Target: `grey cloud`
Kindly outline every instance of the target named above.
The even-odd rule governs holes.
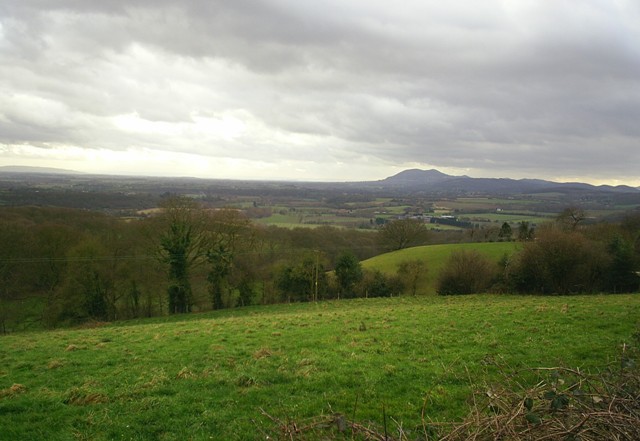
[[[0,107],[1,135],[4,141],[64,141],[96,146],[140,145],[217,155],[230,150],[249,159],[252,155],[270,160],[286,158],[371,158],[387,163],[419,162],[443,167],[554,170],[601,174],[604,167],[618,170],[638,159],[634,147],[640,132],[640,11],[634,2],[591,1],[542,3],[492,2],[471,6],[466,2],[409,2],[401,9],[386,2],[227,1],[48,1],[10,0],[0,7],[0,62],[11,67],[0,74],[0,92],[31,95],[63,104],[59,109],[63,123],[51,127]],[[111,116],[134,113],[147,120],[189,124],[197,115],[214,116],[231,111],[244,111],[269,140],[249,134],[213,145],[176,146],[177,139],[119,132],[113,127],[95,127]],[[297,135],[309,145],[281,145]]]

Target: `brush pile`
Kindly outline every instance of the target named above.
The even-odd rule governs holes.
[[[437,438],[444,441],[479,440],[523,440],[580,441],[612,440],[627,441],[640,440],[640,377],[636,359],[623,359],[619,367],[597,374],[588,374],[575,369],[561,368],[536,369],[535,373],[542,378],[534,387],[526,388],[512,377],[503,384],[486,388],[474,395],[474,405],[470,414],[465,421],[452,427],[447,434]]]

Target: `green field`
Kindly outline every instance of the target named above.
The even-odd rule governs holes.
[[[252,440],[277,435],[272,422],[261,414],[261,408],[276,418],[302,420],[325,413],[342,412],[359,421],[382,425],[382,404],[391,424],[401,424],[406,431],[417,436],[423,405],[428,419],[451,420],[466,414],[472,383],[498,378],[492,359],[516,368],[564,365],[589,371],[612,361],[638,328],[640,313],[640,295],[550,297],[474,295],[455,297],[428,296],[354,300],[248,308],[108,325],[96,328],[17,334],[0,337],[0,440],[210,440]]]
[[[522,212],[515,213],[501,212],[499,213],[490,213],[468,214],[461,216],[461,220],[467,220],[474,223],[479,219],[501,224],[504,222],[514,224],[522,222],[527,222],[533,224],[539,224],[544,222],[548,222],[553,219],[553,216],[547,215],[520,213]]]
[[[493,243],[472,243],[433,245],[414,247],[383,254],[361,262],[364,268],[379,270],[386,274],[391,275],[396,273],[399,265],[403,261],[420,259],[426,263],[426,275],[419,283],[417,293],[422,294],[435,294],[436,290],[435,286],[438,274],[453,251],[461,249],[478,251],[497,263],[503,256],[514,254],[523,244],[516,242],[495,242]]]

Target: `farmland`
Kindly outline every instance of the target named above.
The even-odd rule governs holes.
[[[401,216],[453,216],[478,228],[488,228],[506,222],[514,224],[524,221],[534,225],[549,221],[568,205],[579,205],[587,211],[593,221],[611,217],[635,209],[640,203],[640,193],[631,189],[624,193],[596,187],[584,188],[558,185],[543,192],[509,190],[509,185],[516,183],[507,180],[500,189],[482,189],[483,180],[477,180],[475,190],[460,190],[443,184],[435,187],[427,185],[415,187],[415,183],[407,183],[408,187],[386,186],[383,181],[354,183],[309,183],[208,180],[188,178],[164,178],[82,175],[78,174],[0,173],[0,206],[15,206],[34,205],[89,209],[128,218],[143,217],[168,195],[183,195],[192,197],[208,207],[239,209],[259,224],[291,228],[302,227],[332,226],[367,229],[376,227],[379,223],[395,219]],[[432,228],[450,230],[450,226],[435,223]]]
[[[434,420],[456,420],[466,413],[473,382],[498,381],[495,360],[514,369],[560,365],[589,370],[608,364],[637,329],[640,312],[640,299],[635,295],[554,297],[477,295],[460,297],[433,297],[374,299],[253,307],[220,312],[118,323],[96,328],[27,333],[5,336],[0,341],[0,440],[31,439],[139,439],[181,440],[186,439],[264,439],[263,433],[275,433],[271,421],[262,416],[261,409],[277,418],[301,420],[325,413],[344,412],[354,419],[381,426],[383,402],[389,416],[415,434],[420,422],[420,413],[426,401],[427,417]]]

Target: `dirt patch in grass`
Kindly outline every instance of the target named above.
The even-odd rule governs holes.
[[[0,398],[9,397],[10,397],[28,392],[26,386],[19,384],[16,383],[9,387],[10,388],[2,389],[0,391]]]

